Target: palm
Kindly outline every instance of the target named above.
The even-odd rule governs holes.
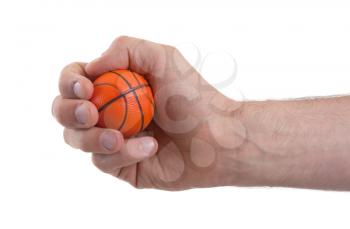
[[[159,107],[167,102],[166,109],[156,110],[154,121],[150,125],[141,135],[150,135],[156,138],[158,145],[158,152],[153,156],[147,159],[132,165],[122,168],[112,174],[127,181],[137,187],[143,188],[176,189],[181,189],[202,186],[206,186],[205,179],[200,179],[206,176],[208,172],[213,170],[213,164],[215,157],[212,153],[206,154],[203,149],[200,153],[200,159],[192,157],[191,151],[193,151],[193,139],[204,139],[207,147],[206,152],[210,147],[214,151],[212,147],[213,143],[208,136],[206,128],[201,117],[197,114],[201,104],[200,99],[191,102],[184,96],[170,96],[166,93],[161,96],[156,96],[155,103]],[[177,126],[185,126],[189,128],[180,132]],[[174,81],[173,86],[178,84]],[[168,101],[159,101],[166,99]],[[203,145],[203,141],[199,144]],[[179,90],[183,91],[180,87]]]
[[[150,135],[156,138],[158,145],[158,152],[153,156],[147,159],[132,165],[123,168],[113,173],[116,176],[127,181],[137,187],[149,187],[167,189],[179,189],[188,188],[188,181],[189,177],[185,175],[189,168],[191,162],[189,156],[189,145],[194,131],[189,131],[185,133],[178,134],[174,134],[169,125],[164,125],[165,123],[169,123],[170,118],[176,125],[176,120],[180,122],[189,113],[193,113],[192,111],[186,108],[188,104],[185,98],[174,97],[170,97],[165,101],[159,101],[168,97],[168,95],[157,96],[157,90],[155,99],[156,107],[160,107],[160,103],[165,102],[172,103],[167,110],[156,110],[154,121],[150,125],[141,135]]]

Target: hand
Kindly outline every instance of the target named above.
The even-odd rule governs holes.
[[[63,69],[59,84],[61,95],[57,97],[53,103],[53,113],[57,120],[65,127],[64,138],[69,145],[87,152],[92,152],[93,163],[101,170],[122,179],[139,188],[154,188],[172,190],[178,190],[196,187],[208,187],[238,184],[245,179],[244,174],[240,174],[240,166],[232,150],[238,147],[243,143],[244,135],[244,128],[239,119],[240,105],[222,95],[205,81],[175,48],[169,46],[129,37],[118,37],[102,56],[88,64],[82,63],[73,63]],[[101,74],[114,69],[129,69],[146,77],[152,87],[155,97],[156,114],[154,120],[147,129],[136,137],[125,139],[119,131],[94,127],[98,119],[98,112],[94,105],[88,101],[94,91],[92,81]]]
[[[244,186],[280,186],[343,190],[350,190],[349,174],[350,158],[349,154],[350,142],[350,120],[349,116],[350,98],[345,96],[333,98],[289,101],[238,102],[228,99],[212,87],[192,68],[175,48],[134,38],[119,37],[101,57],[88,64],[74,63],[63,69],[59,85],[61,94],[53,103],[53,114],[62,125],[66,127],[64,133],[65,141],[72,146],[93,153],[93,162],[101,170],[127,181],[137,188],[154,188],[172,190],[179,190],[197,187],[208,187],[229,185]],[[144,75],[152,87],[155,97],[156,113],[153,121],[147,129],[136,137],[125,139],[119,131],[94,127],[98,119],[98,113],[95,106],[88,100],[93,92],[92,82],[99,74],[116,69],[129,69]]]

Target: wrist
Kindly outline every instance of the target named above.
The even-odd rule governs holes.
[[[289,152],[299,147],[295,144],[291,144],[295,135],[293,122],[286,111],[283,102],[264,101],[254,102],[256,101],[242,103],[237,106],[237,102],[231,101],[237,108],[232,111],[226,112],[226,118],[219,117],[226,123],[221,125],[221,136],[217,137],[217,141],[220,146],[220,151],[226,160],[225,166],[225,170],[228,176],[232,178],[231,185],[240,186],[281,186],[285,180],[292,172],[292,164],[286,164],[286,159],[290,157]],[[292,162],[296,163],[297,158]]]
[[[220,179],[217,183],[221,186],[257,186],[261,179],[257,177],[259,168],[256,164],[257,160],[252,155],[259,155],[258,150],[252,147],[248,140],[249,136],[249,131],[247,122],[250,121],[246,115],[249,109],[256,109],[252,102],[245,103],[234,101],[221,95],[220,100],[215,100],[215,105],[213,113],[208,120],[208,131],[213,140],[212,142],[218,155],[216,164],[218,169],[216,170],[217,174],[216,176]]]
[[[245,102],[241,107],[238,118],[244,127],[245,131],[245,136],[244,143],[234,152],[241,163],[246,175],[241,181],[241,185],[246,186],[279,186],[288,175],[290,171],[287,167],[282,167],[280,164],[288,154],[289,149],[286,146],[290,139],[294,134],[292,128],[288,122],[288,112],[285,112],[284,105],[281,103],[273,101],[253,101],[249,102]]]

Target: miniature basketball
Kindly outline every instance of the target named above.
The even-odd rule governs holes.
[[[143,76],[128,70],[117,70],[105,73],[98,77],[94,82],[94,92],[90,100],[97,107],[99,114],[99,119],[97,125],[99,127],[115,129],[121,131],[124,137],[130,137],[138,133],[146,128],[152,120],[154,113],[154,105],[153,94],[150,86]]]

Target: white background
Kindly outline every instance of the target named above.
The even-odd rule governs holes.
[[[227,52],[237,61],[237,77],[233,84],[219,89],[228,96],[238,99],[255,99],[288,98],[345,94],[350,91],[350,10],[345,1],[248,1],[225,3],[216,0],[210,4],[202,1],[187,3],[183,2],[147,1],[139,2],[102,0],[98,1],[40,0],[22,1],[0,1],[0,102],[1,132],[0,165],[0,228],[206,228],[349,228],[350,193],[272,188],[220,188],[172,192],[152,190],[136,190],[127,184],[100,172],[90,163],[90,155],[66,146],[62,138],[62,129],[51,116],[51,102],[58,92],[57,85],[60,68],[73,61],[88,61],[100,55],[118,35],[128,35],[179,46],[189,60],[193,60],[193,44],[200,49],[203,58],[210,52],[211,56],[203,66],[203,76],[212,83],[219,82],[232,65],[226,63]]]

